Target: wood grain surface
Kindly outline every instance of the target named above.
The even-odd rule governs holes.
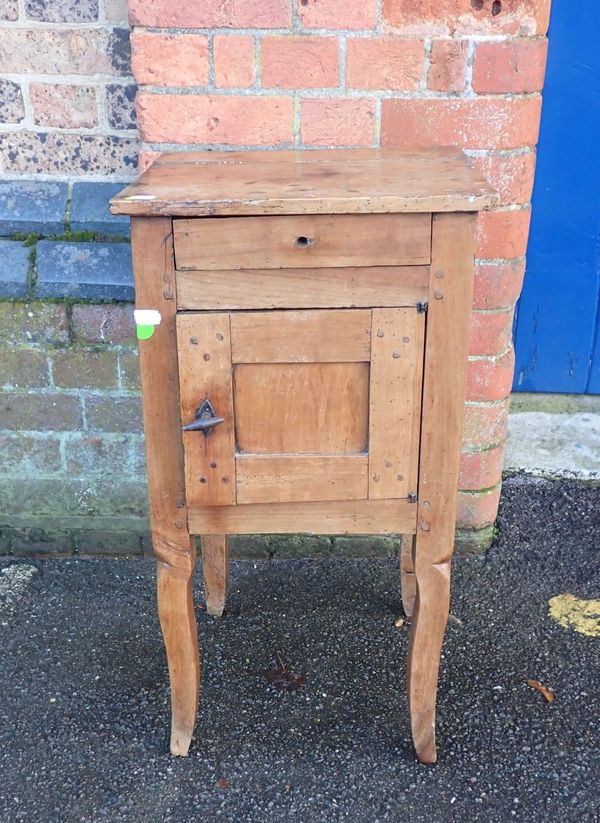
[[[409,149],[357,149],[301,151],[191,152],[168,153],[161,155],[140,178],[111,201],[111,211],[116,214],[197,216],[202,215],[229,215],[475,211],[496,206],[498,198],[489,185],[473,167],[463,152],[455,148]]]
[[[377,534],[414,533],[416,526],[416,505],[402,499],[394,500],[369,500],[255,504],[193,508],[189,510],[190,527],[194,533],[211,534],[231,533],[236,534],[287,533],[328,534]]]
[[[314,267],[382,266],[418,265],[429,264],[431,245],[431,220],[429,214],[342,215],[320,215],[225,218],[175,219],[173,223],[176,266],[177,270],[268,269]]]
[[[279,309],[292,307],[296,309],[389,306],[412,306],[427,300],[429,273],[428,266],[382,267],[312,268],[268,270],[226,270],[180,271],[176,273],[178,309],[230,310],[241,309]]]

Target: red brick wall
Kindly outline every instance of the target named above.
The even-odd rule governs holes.
[[[460,527],[475,530],[490,526],[496,518],[509,397],[514,363],[511,334],[514,305],[521,287],[530,216],[530,204],[546,54],[549,0],[261,0],[187,2],[180,0],[130,0],[133,74],[139,85],[137,108],[143,163],[148,163],[157,152],[193,146],[198,148],[457,145],[465,149],[502,196],[499,210],[479,217],[474,300],[460,499]]]

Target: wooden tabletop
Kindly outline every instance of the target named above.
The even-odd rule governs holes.
[[[383,149],[223,152],[183,152],[163,154],[146,172],[111,201],[110,208],[112,214],[193,216],[206,215],[247,215],[325,213],[444,212],[485,210],[497,205],[497,196],[489,185],[470,164],[463,152],[455,148],[407,150]]]

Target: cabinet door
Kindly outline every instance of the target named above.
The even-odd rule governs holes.
[[[188,506],[405,498],[416,491],[424,334],[424,316],[414,308],[207,313],[179,313],[177,326],[183,425],[192,423],[206,400],[202,415],[222,418],[207,435],[202,431],[183,431]]]

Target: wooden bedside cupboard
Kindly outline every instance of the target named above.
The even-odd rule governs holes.
[[[188,752],[197,714],[200,677],[199,655],[191,582],[195,561],[194,536],[200,534],[207,609],[211,615],[222,615],[228,585],[228,535],[257,533],[402,534],[401,583],[404,610],[412,618],[407,671],[410,723],[417,756],[423,763],[436,761],[435,708],[440,655],[448,613],[472,287],[476,211],[496,205],[496,197],[458,149],[405,150],[346,150],[177,153],[164,155],[110,203],[112,213],[130,215],[153,543],[158,563],[158,610],[168,658],[172,706],[171,753],[184,756]]]

